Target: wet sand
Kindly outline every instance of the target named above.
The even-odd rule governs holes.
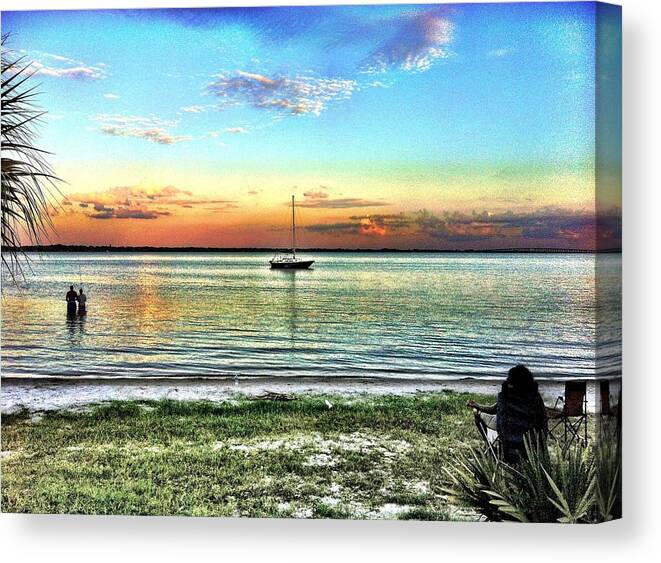
[[[63,409],[75,409],[110,400],[155,400],[159,399],[225,401],[239,395],[255,396],[268,392],[286,393],[297,395],[318,395],[323,394],[359,397],[363,395],[404,395],[449,391],[496,396],[500,388],[501,381],[468,379],[435,381],[406,379],[345,378],[341,377],[323,378],[249,377],[245,378],[136,379],[106,379],[46,378],[37,380],[33,378],[2,378],[0,410],[6,414],[25,409],[35,412]],[[553,406],[559,396],[564,395],[564,383],[560,381],[539,381],[540,391],[547,406]],[[588,411],[594,412],[599,387],[598,382],[590,381],[588,385]],[[615,401],[621,384],[618,379],[611,381],[610,394]]]

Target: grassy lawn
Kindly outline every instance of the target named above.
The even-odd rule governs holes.
[[[26,412],[2,417],[2,508],[3,512],[333,518],[472,519],[477,516],[450,507],[441,489],[446,480],[442,470],[461,443],[478,440],[470,412],[464,405],[468,399],[489,400],[482,397],[445,392],[404,397],[392,396],[351,398],[330,396],[305,397],[286,402],[241,398],[224,403],[160,401],[156,402],[110,402],[82,412],[52,412],[40,418]]]

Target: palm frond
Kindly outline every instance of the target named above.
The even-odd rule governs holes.
[[[61,180],[55,175],[46,158],[51,153],[37,147],[38,131],[46,112],[37,107],[34,102],[38,92],[38,85],[30,85],[35,72],[23,57],[16,57],[8,48],[8,35],[2,35],[2,73],[1,102],[2,122],[0,127],[1,133],[2,167],[1,190],[1,214],[2,265],[15,283],[23,276],[24,254],[20,251],[24,244],[38,245],[44,241],[54,229],[50,211],[56,206],[56,197],[59,193],[58,184]]]

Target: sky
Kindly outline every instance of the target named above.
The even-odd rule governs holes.
[[[299,244],[303,247],[455,249],[524,248],[611,248],[620,246],[621,168],[620,8],[584,3],[402,5],[269,8],[52,11],[2,12],[2,27],[15,53],[31,62],[40,91],[39,104],[48,111],[40,130],[40,146],[52,152],[51,164],[65,182],[52,217],[56,228],[50,243],[128,246],[280,247],[288,245],[291,195],[296,195]]]

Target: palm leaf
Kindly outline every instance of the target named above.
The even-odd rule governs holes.
[[[45,113],[32,103],[38,94],[37,85],[29,85],[35,73],[22,57],[15,57],[7,47],[8,35],[2,35],[2,78],[1,105],[2,119],[1,128],[2,169],[1,212],[2,265],[15,283],[23,276],[24,254],[21,249],[24,244],[36,245],[47,239],[54,228],[50,213],[54,206],[59,191],[57,185],[61,180],[56,176],[45,158],[50,153],[37,147],[38,128]]]

